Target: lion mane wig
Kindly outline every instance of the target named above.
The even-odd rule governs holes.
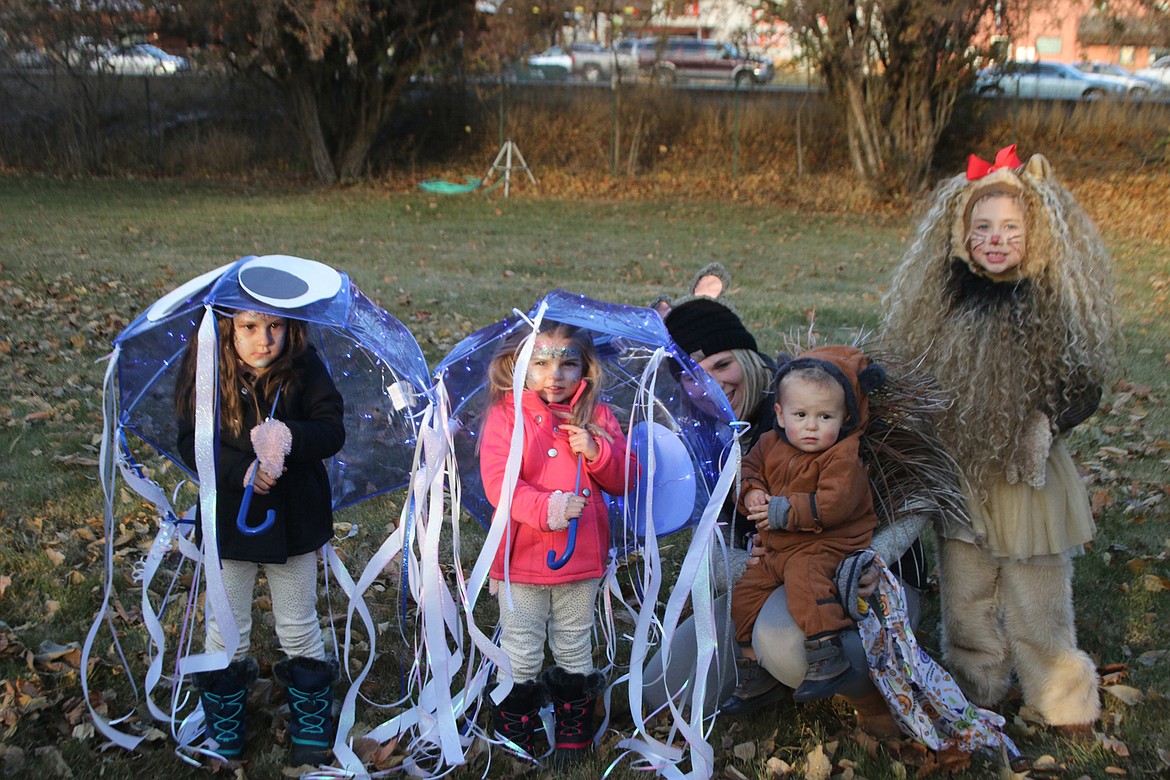
[[[888,346],[922,362],[953,400],[939,423],[939,431],[972,488],[981,493],[1021,461],[1020,443],[1028,416],[1039,409],[1051,418],[1083,401],[1084,388],[1102,388],[1117,365],[1122,343],[1114,320],[1112,261],[1096,228],[1068,191],[1053,178],[1050,163],[1038,153],[1020,168],[1001,168],[973,181],[962,174],[941,183],[932,196],[912,244],[898,268],[885,300],[883,337]],[[971,208],[981,196],[1006,193],[1016,197],[1024,210],[1027,229],[1025,257],[1018,268],[998,279],[982,271],[983,289],[996,289],[1000,305],[963,299],[967,289],[955,282],[958,274],[979,278],[981,270],[971,259],[967,243]]]

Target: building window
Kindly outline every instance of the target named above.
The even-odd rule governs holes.
[[[1132,46],[1121,46],[1119,52],[1119,63],[1124,66],[1129,68],[1133,68],[1135,64],[1136,54],[1136,47]]]
[[[1052,36],[1039,36],[1036,41],[1036,51],[1038,55],[1054,55],[1061,53],[1061,41],[1060,37]]]

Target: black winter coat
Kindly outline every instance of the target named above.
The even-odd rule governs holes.
[[[285,563],[287,558],[320,549],[333,535],[331,490],[324,461],[338,452],[344,444],[343,400],[316,351],[311,348],[293,363],[298,380],[286,384],[281,393],[274,417],[287,425],[292,435],[292,448],[285,460],[286,470],[267,495],[252,495],[247,524],[254,527],[262,523],[269,509],[275,509],[275,525],[261,535],[249,536],[238,532],[237,517],[244,494],[244,478],[255,457],[249,431],[261,421],[254,410],[247,412],[241,436],[236,437],[221,429],[216,464],[217,494],[217,532],[221,558],[266,563]],[[180,414],[177,446],[186,464],[195,469],[195,420]],[[259,406],[265,418],[272,407],[272,398],[259,398]],[[255,393],[255,387],[248,381],[239,388],[240,393]],[[197,542],[201,544],[201,534],[197,533]]]

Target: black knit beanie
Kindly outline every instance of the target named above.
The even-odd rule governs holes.
[[[685,302],[672,309],[664,321],[670,335],[683,351],[690,355],[701,352],[698,360],[717,353],[734,349],[745,349],[758,352],[757,342],[738,317],[731,309],[711,298],[699,297]]]

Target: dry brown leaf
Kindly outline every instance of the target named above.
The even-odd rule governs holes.
[[[1045,754],[1035,759],[1032,763],[1032,768],[1038,771],[1055,771],[1060,768],[1058,763],[1053,756]]]
[[[1152,574],[1145,574],[1142,579],[1143,589],[1148,592],[1161,592],[1170,590],[1170,578],[1162,577]]]
[[[1126,757],[1130,755],[1127,744],[1122,741],[1112,737],[1101,735],[1098,739],[1104,747],[1119,756]]]
[[[54,548],[45,548],[45,554],[54,565],[59,566],[63,564],[65,560],[64,554]]]
[[[81,648],[76,642],[65,645],[46,640],[40,644],[37,651],[33,656],[33,662],[37,671],[48,672],[59,672],[80,668],[81,658]]]
[[[832,764],[829,758],[825,754],[823,745],[817,745],[815,749],[808,753],[806,757],[805,780],[827,780],[831,776],[832,768]]]
[[[1141,690],[1130,686],[1122,685],[1111,685],[1105,687],[1104,690],[1127,705],[1133,706],[1144,701],[1145,697]]]
[[[2,598],[8,586],[10,586],[12,582],[11,577],[4,575],[0,575],[0,598]]]
[[[741,761],[751,761],[757,756],[757,747],[754,742],[746,741],[735,745],[732,750],[734,756]]]
[[[792,769],[791,765],[777,757],[770,757],[766,763],[767,769],[776,780],[781,780],[786,777]]]

